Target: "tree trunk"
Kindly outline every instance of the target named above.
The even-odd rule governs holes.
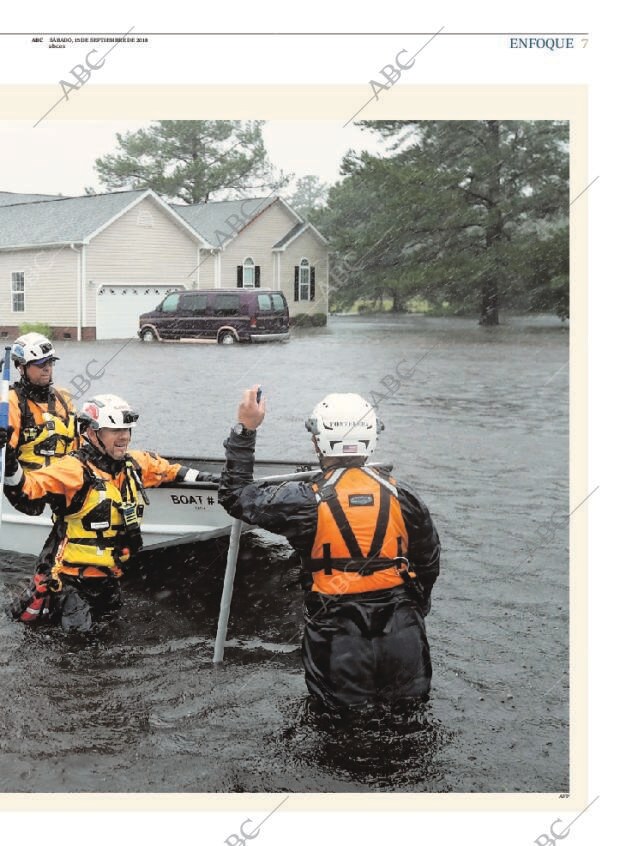
[[[399,290],[395,289],[389,291],[393,298],[392,313],[402,313],[406,311],[406,298],[404,298]]]
[[[503,230],[503,222],[499,202],[501,195],[501,186],[500,175],[501,167],[499,121],[487,121],[489,153],[495,164],[489,174],[487,205],[487,222],[485,228],[486,250],[493,256],[494,251],[501,239]],[[482,285],[481,296],[481,313],[479,325],[491,326],[499,324],[499,295],[497,279],[500,268],[494,266],[495,262],[487,262],[488,268]]]
[[[481,313],[479,324],[484,326],[499,325],[499,309],[497,285],[496,280],[488,280],[484,285],[482,290]]]

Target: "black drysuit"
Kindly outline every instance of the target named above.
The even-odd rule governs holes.
[[[388,589],[338,595],[307,591],[305,599],[305,627],[302,652],[307,688],[329,709],[426,699],[429,693],[432,671],[424,619],[430,608],[431,590],[439,572],[440,542],[426,505],[406,486],[397,484],[398,498],[408,535],[407,557],[417,576],[415,592],[407,583]],[[311,482],[253,483],[255,434],[237,435],[233,430],[225,443],[226,465],[220,481],[219,500],[232,516],[285,537],[304,561],[309,558],[317,530],[318,516],[317,499]]]

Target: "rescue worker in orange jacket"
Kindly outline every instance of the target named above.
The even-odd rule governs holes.
[[[212,476],[178,464],[172,464],[153,453],[127,450],[139,415],[122,399],[114,395],[97,395],[85,403],[78,418],[83,437],[81,448],[46,467],[27,473],[20,467],[15,450],[7,445],[5,490],[12,490],[12,500],[19,507],[20,501],[26,510],[30,503],[49,502],[55,514],[53,561],[49,574],[45,571],[36,573],[30,590],[15,609],[15,615],[24,622],[37,622],[47,613],[51,622],[59,622],[65,630],[88,631],[97,618],[121,606],[120,580],[123,574],[123,567],[142,546],[140,524],[148,498],[144,489],[170,481],[214,480]]]
[[[309,589],[305,598],[305,625],[302,653],[307,689],[323,706],[333,709],[423,701],[428,697],[432,672],[424,619],[430,608],[431,590],[439,572],[440,543],[427,507],[408,487],[395,481],[386,471],[365,464],[375,448],[381,424],[371,406],[357,394],[329,394],[315,407],[307,423],[322,469],[315,482],[292,481],[276,484],[252,483],[256,431],[265,414],[264,401],[257,402],[257,386],[246,391],[238,410],[238,422],[225,442],[226,465],[220,481],[219,500],[232,516],[286,537],[301,557]]]

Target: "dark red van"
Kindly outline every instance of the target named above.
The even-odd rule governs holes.
[[[140,315],[138,336],[145,342],[190,340],[226,344],[242,342],[285,341],[289,339],[289,312],[285,297],[281,292],[267,289],[252,289],[233,288],[225,289],[178,291],[168,294],[155,310]]]

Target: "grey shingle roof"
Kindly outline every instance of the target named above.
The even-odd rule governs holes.
[[[54,200],[58,199],[60,195],[36,194],[26,194],[10,192],[0,191],[0,206],[12,205],[25,203],[36,202],[46,200]]]
[[[19,194],[0,192],[0,249],[15,248],[48,244],[81,243],[147,191],[134,190],[76,197],[59,197],[51,195]],[[259,214],[279,199],[273,196],[190,205],[168,204],[171,209],[200,237],[216,248],[221,248]],[[298,222],[273,247],[282,247],[308,223]]]
[[[220,248],[239,232],[241,228],[262,211],[278,199],[272,196],[265,198],[257,198],[212,202],[190,205],[171,204],[173,209],[185,220],[198,231],[203,238],[215,247]]]
[[[0,248],[45,244],[81,242],[135,200],[143,191],[126,191],[107,194],[39,201],[0,207]]]

